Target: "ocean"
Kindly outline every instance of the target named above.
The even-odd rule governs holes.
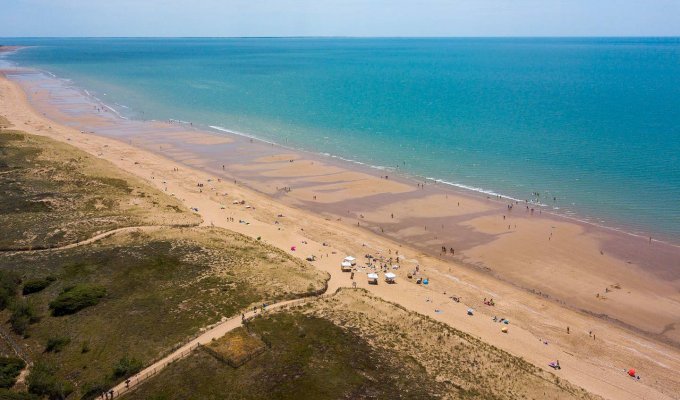
[[[189,39],[4,39],[0,43],[32,46],[6,56],[10,63],[49,71],[96,96],[125,117],[144,120],[181,120],[219,132],[221,128],[285,145],[390,170],[419,179],[433,179],[462,188],[536,202],[548,210],[633,233],[680,243],[680,38],[450,38],[433,39],[277,38]]]

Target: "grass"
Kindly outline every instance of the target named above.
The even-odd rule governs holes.
[[[345,289],[333,296],[286,311],[254,319],[248,326],[249,332],[261,338],[267,345],[266,351],[235,369],[209,355],[213,351],[197,351],[190,356],[173,364],[132,392],[130,399],[172,400],[177,399],[394,399],[425,399],[430,398],[453,399],[592,399],[596,397],[523,360],[456,329],[371,296],[363,291]]]
[[[267,350],[238,368],[234,368],[218,360],[205,351],[197,351],[187,358],[175,363],[130,395],[129,399],[253,399],[365,399],[420,399],[437,398],[433,395],[439,384],[427,377],[423,368],[407,357],[402,357],[398,354],[376,350],[363,338],[324,319],[305,315],[301,313],[280,313],[253,320],[248,326],[250,333],[258,335],[267,345]]]
[[[106,161],[98,159],[69,145],[46,138],[18,131],[0,130],[0,225],[4,227],[0,240],[0,250],[50,248],[84,240],[98,233],[123,227],[143,225],[173,224],[186,225],[200,222],[199,217],[185,210],[179,201],[164,194],[135,177],[119,170]]]
[[[25,338],[15,337],[35,360],[46,363],[40,385],[56,390],[68,389],[64,382],[72,384],[75,397],[95,391],[122,379],[119,366],[122,359],[137,360],[145,365],[187,338],[198,333],[200,328],[237,314],[244,308],[257,304],[295,297],[323,288],[327,277],[307,264],[294,259],[281,251],[241,235],[215,228],[163,228],[145,233],[133,232],[111,236],[93,245],[48,252],[26,252],[0,254],[0,260],[7,283],[18,296],[19,286],[15,278],[22,275],[28,281],[50,276],[56,279],[43,290],[27,297],[40,319],[27,325]],[[47,342],[61,337],[69,341],[57,351],[45,351]],[[10,311],[6,309],[0,319],[5,321]]]

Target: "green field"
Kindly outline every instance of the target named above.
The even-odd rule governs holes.
[[[333,399],[423,399],[436,398],[435,394],[440,387],[428,377],[424,369],[408,357],[375,349],[363,338],[339,327],[326,319],[307,316],[300,313],[282,313],[256,319],[247,327],[250,331],[260,336],[268,346],[266,351],[239,368],[233,368],[203,350],[196,351],[193,355],[174,364],[132,394],[129,399],[152,399],[159,400],[182,399],[308,399],[312,400]]]
[[[49,252],[0,255],[4,275],[13,271],[27,281],[46,276],[55,278],[54,282],[39,292],[22,297],[17,295],[13,302],[29,304],[36,321],[28,323],[23,341],[33,358],[57,366],[56,375],[75,383],[85,392],[94,387],[106,387],[122,377],[113,375],[114,365],[125,356],[145,364],[197,332],[200,328],[236,314],[247,306],[299,296],[325,287],[325,275],[275,249],[243,236],[212,228],[167,228],[144,234],[123,234],[102,240],[95,245]],[[11,320],[17,306],[11,305],[4,312],[4,318]],[[48,346],[50,341],[63,341],[56,351]],[[56,312],[55,304],[66,305],[67,312]]]

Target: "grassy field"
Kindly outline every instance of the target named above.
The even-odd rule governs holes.
[[[0,130],[0,224],[3,228],[3,233],[0,237],[0,250],[54,247],[81,241],[101,232],[123,227],[143,225],[190,225],[200,223],[200,218],[184,208],[179,201],[164,194],[138,179],[119,170],[106,161],[98,159],[73,147],[50,139],[13,130]]]
[[[522,360],[462,332],[369,295],[365,291],[343,290],[333,297],[310,303],[297,309],[254,319],[248,329],[269,344],[266,351],[238,368],[233,368],[204,351],[200,351],[168,368],[139,388],[130,398],[163,400],[186,399],[422,399],[432,398],[459,399],[590,399],[597,398]]]
[[[16,334],[16,341],[21,341],[33,359],[53,367],[55,376],[72,383],[81,394],[97,388],[104,388],[128,373],[114,373],[118,364],[127,357],[130,364],[136,365],[129,372],[154,359],[206,326],[233,315],[250,305],[296,297],[324,288],[326,275],[276,249],[241,235],[214,228],[164,228],[146,233],[129,233],[112,236],[93,245],[49,252],[27,252],[0,256],[4,274],[15,272],[26,282],[49,276],[55,280],[42,290],[25,296],[15,295],[14,304],[27,304],[33,321],[26,324],[25,337]],[[18,307],[12,305],[3,312],[2,319],[12,321]],[[57,303],[69,311],[56,313]],[[17,331],[12,324],[6,324],[4,329]]]
[[[203,350],[199,350],[187,358],[177,362],[130,395],[130,399],[150,399],[159,400],[182,399],[311,399],[433,399],[441,385],[428,377],[423,368],[406,356],[373,348],[367,340],[322,318],[305,315],[301,313],[278,313],[253,320],[248,327],[249,331],[261,337],[268,346],[266,351],[238,368],[234,368]]]

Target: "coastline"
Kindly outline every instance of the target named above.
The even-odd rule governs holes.
[[[611,220],[607,222],[603,218],[595,216],[584,216],[572,210],[565,212],[560,211],[561,207],[556,207],[539,201],[517,198],[493,190],[461,183],[451,182],[444,179],[416,174],[393,167],[372,164],[338,155],[304,149],[265,139],[252,134],[236,131],[222,126],[194,124],[188,121],[172,119],[167,121],[139,119],[131,116],[125,116],[123,111],[115,108],[130,109],[126,106],[115,102],[113,106],[85,89],[74,86],[70,79],[60,78],[49,71],[28,67],[17,66],[9,63],[23,73],[45,74],[67,89],[72,89],[86,97],[92,104],[96,104],[114,113],[117,118],[132,122],[180,124],[188,131],[198,131],[223,136],[244,138],[260,144],[273,145],[281,151],[288,151],[313,159],[347,169],[355,169],[361,172],[373,175],[377,171],[386,172],[408,184],[422,183],[432,185],[438,185],[451,190],[454,194],[470,197],[477,200],[497,200],[518,205],[526,205],[556,218],[585,225],[587,227],[630,236],[659,243],[680,249],[680,239],[661,232],[637,231],[630,225],[620,222],[611,224]],[[24,48],[19,46],[4,46],[13,52]],[[39,102],[33,106],[40,106]]]
[[[505,203],[452,193],[434,184],[420,189],[404,178],[390,177],[385,179],[300,153],[294,154],[275,146],[257,145],[244,138],[217,138],[213,135],[173,124],[155,122],[115,121],[107,116],[87,115],[82,104],[65,112],[49,102],[50,94],[38,85],[29,91],[31,103],[52,120],[91,128],[83,130],[97,135],[79,133],[71,129],[53,128],[49,120],[36,121],[36,115],[29,110],[13,111],[9,119],[24,118],[28,128],[65,140],[66,136],[78,138],[72,142],[104,157],[114,157],[113,144],[126,155],[117,164],[149,179],[149,173],[169,164],[190,167],[195,180],[207,174],[224,178],[233,178],[246,184],[228,185],[229,201],[237,193],[249,199],[260,195],[265,208],[256,219],[267,221],[273,231],[274,208],[297,214],[294,223],[303,227],[305,236],[314,237],[318,243],[325,239],[336,242],[358,255],[365,243],[390,243],[390,248],[401,248],[427,270],[434,282],[427,288],[404,282],[408,289],[401,295],[423,309],[422,293],[464,293],[465,305],[483,308],[480,298],[484,292],[505,303],[498,308],[528,330],[538,319],[531,314],[539,310],[548,321],[574,320],[573,326],[599,326],[613,336],[630,339],[632,334],[578,313],[568,312],[561,307],[579,300],[555,296],[556,302],[546,302],[544,297],[516,290],[517,281],[526,271],[526,266],[556,258],[559,262],[546,270],[532,270],[535,280],[551,278],[550,286],[562,279],[569,290],[578,290],[590,276],[598,280],[592,286],[614,284],[604,278],[613,275],[631,275],[621,287],[635,292],[632,296],[639,307],[649,309],[657,300],[652,294],[671,293],[661,280],[649,276],[649,268],[611,256],[605,241],[620,241],[618,237],[548,215],[507,215],[509,221],[517,222],[520,228],[504,229],[506,219],[500,219]],[[439,257],[436,250],[442,243],[433,221],[446,221],[447,227],[453,227],[456,250],[455,256]],[[539,333],[527,333],[529,339],[534,335],[557,334],[559,323],[538,326]],[[202,197],[219,197],[217,188],[213,193],[195,192],[188,202],[205,203]],[[558,339],[565,348],[580,355],[579,343],[569,343],[569,337]],[[676,315],[655,315],[645,324],[658,325],[657,319],[677,321]],[[666,349],[669,366],[678,362],[677,347]],[[623,295],[621,310],[611,309],[635,317],[640,309],[630,310]],[[140,172],[140,164],[158,160],[161,155],[166,162]],[[604,266],[586,268],[574,264],[591,262],[605,257]],[[449,210],[454,199],[463,202],[462,210]],[[568,276],[550,276],[566,266],[570,270]],[[547,238],[554,230],[560,238],[560,245]],[[393,299],[396,294],[381,286],[382,294]],[[588,381],[587,377],[574,376],[578,384]],[[286,185],[294,187],[290,192],[275,189]],[[507,262],[509,256],[520,258],[518,263]],[[668,308],[672,311],[675,300],[668,294],[670,301]],[[205,222],[219,224],[225,222],[216,218]],[[227,224],[228,229],[250,229]],[[511,345],[495,337],[496,344]],[[513,351],[526,356],[524,351],[515,347]],[[189,179],[184,179],[185,186],[194,186]],[[388,216],[390,212],[397,215],[397,222]],[[219,160],[226,160],[223,172]],[[470,327],[485,332],[486,327]],[[258,193],[251,192],[246,186],[252,186]],[[525,282],[529,289],[536,282]],[[430,230],[415,228],[430,225]],[[387,232],[377,231],[389,225]],[[218,154],[220,159],[205,157]],[[141,149],[154,150],[155,155]]]
[[[80,130],[128,142],[197,169],[204,170],[237,182],[288,205],[312,211],[328,218],[339,219],[397,241],[411,245],[432,256],[450,259],[576,310],[580,310],[646,333],[680,347],[680,332],[669,339],[658,334],[680,319],[680,313],[663,313],[662,322],[654,324],[637,324],[632,315],[654,307],[642,298],[661,292],[670,300],[662,308],[672,309],[680,300],[674,293],[680,289],[680,272],[674,264],[680,257],[680,246],[675,245],[543,210],[536,205],[457,188],[338,158],[295,149],[224,129],[218,134],[178,121],[142,121],[127,119],[97,98],[59,79],[31,69],[22,69],[16,76],[27,92],[31,104],[53,120],[60,121]],[[590,299],[610,285],[638,286],[642,281],[648,295],[618,300],[624,302],[615,308],[593,303]],[[553,251],[584,253],[583,247],[587,247],[587,266],[576,266],[574,257],[566,256],[541,279],[526,273],[526,268],[542,262],[554,265]],[[505,258],[518,247],[535,254],[511,266]],[[560,225],[569,232],[570,243],[562,250],[552,239],[561,240]],[[583,287],[577,274],[587,272],[593,283],[599,282],[599,289],[594,284]],[[566,280],[571,281],[566,290],[557,289]],[[433,206],[445,212],[429,212]],[[543,231],[541,235],[526,230]],[[442,254],[442,246],[450,252]]]

